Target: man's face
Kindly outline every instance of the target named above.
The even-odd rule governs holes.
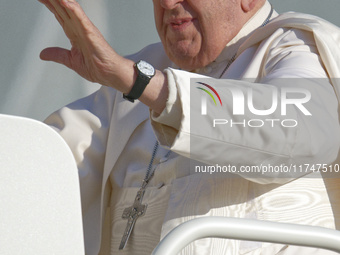
[[[228,43],[239,31],[245,22],[242,11],[240,0],[153,0],[156,26],[159,35],[167,54],[171,60],[181,68],[187,70],[191,70],[205,66],[215,60]]]

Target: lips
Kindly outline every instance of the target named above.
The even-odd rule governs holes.
[[[194,19],[192,18],[182,18],[178,19],[179,18],[175,19],[171,19],[168,23],[172,28],[174,30],[179,30],[179,31],[183,30],[187,27],[192,24]]]

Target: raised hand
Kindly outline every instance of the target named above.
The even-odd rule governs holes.
[[[74,0],[38,0],[42,3],[53,13],[62,27],[72,46],[70,50],[55,47],[44,49],[40,55],[41,59],[49,61],[53,61],[64,65],[73,70],[86,79],[93,82],[97,82],[103,85],[112,86],[116,79],[115,75],[127,60],[117,54],[106,41],[98,29],[93,24],[86,15],[80,5]],[[134,63],[129,63],[130,67]],[[131,78],[133,78],[133,72]]]
[[[72,46],[70,50],[55,47],[44,49],[40,55],[41,59],[49,61],[53,61],[64,65],[73,70],[86,79],[90,81],[114,88],[126,94],[130,91],[136,79],[137,75],[134,66],[134,62],[118,55],[110,45],[106,41],[101,33],[93,24],[86,15],[80,5],[74,0],[38,0],[42,3],[53,13],[62,27]],[[167,81],[164,74],[156,70],[156,74],[147,87],[140,98],[141,103],[142,102],[158,113],[162,112],[165,106],[168,95]]]

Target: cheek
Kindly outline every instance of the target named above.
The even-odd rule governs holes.
[[[154,1],[153,7],[154,5],[154,20],[156,27],[157,31],[159,34],[159,36],[161,36],[163,23],[164,12],[160,5],[158,0],[154,0],[153,3]]]
[[[225,47],[228,43],[235,35],[236,30],[234,24],[235,24],[233,15],[231,14],[227,16],[219,15],[217,10],[216,15],[208,19],[209,22],[204,23],[204,26],[202,26],[202,36],[203,40],[202,45],[202,50],[206,52],[209,56],[210,60],[214,61]]]
[[[222,43],[221,40],[221,31],[218,31],[217,27],[209,24],[206,26],[202,26],[199,34],[199,38],[200,40],[196,42],[200,45],[200,53],[201,55],[206,57],[207,59],[208,57],[210,61],[216,60],[214,59],[215,51],[220,51],[220,46],[218,46]]]
[[[160,23],[161,20],[160,19],[157,15],[157,13],[155,13],[154,16],[154,23],[156,27],[158,34],[160,32],[161,22]]]

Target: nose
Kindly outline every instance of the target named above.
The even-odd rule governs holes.
[[[164,9],[174,9],[178,3],[185,1],[183,0],[159,0],[161,5]]]

